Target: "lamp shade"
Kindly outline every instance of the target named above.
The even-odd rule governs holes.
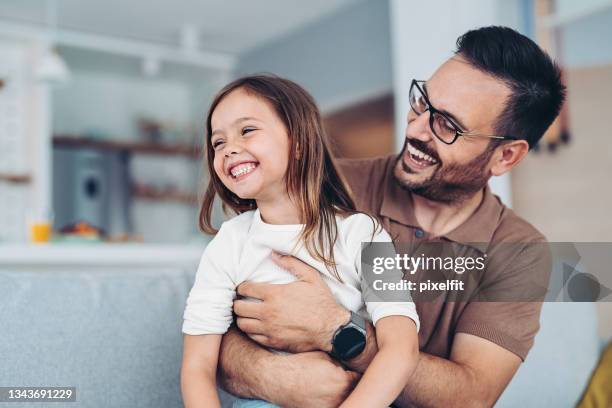
[[[51,48],[48,48],[43,55],[41,60],[35,70],[35,75],[38,81],[54,84],[60,84],[69,81],[71,76],[70,71],[67,65],[56,50]]]

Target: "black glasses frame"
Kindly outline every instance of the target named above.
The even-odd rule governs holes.
[[[511,136],[503,136],[482,134],[470,131],[464,131],[454,120],[444,113],[435,108],[430,102],[426,93],[423,88],[419,84],[427,81],[413,79],[411,85],[408,95],[412,96],[415,88],[417,88],[425,100],[427,106],[422,112],[418,112],[416,108],[413,106],[411,97],[409,97],[409,102],[412,110],[415,114],[420,115],[428,111],[430,112],[429,123],[432,134],[443,143],[449,145],[453,144],[460,136],[465,137],[481,137],[502,140],[519,140],[519,138]],[[450,142],[446,141],[437,134],[434,129],[434,114],[440,115],[451,124],[455,133],[454,137]]]

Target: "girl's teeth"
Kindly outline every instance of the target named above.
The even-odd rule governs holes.
[[[231,172],[232,176],[237,177],[247,173],[250,173],[255,167],[256,166],[252,164],[249,164],[245,165],[241,165],[237,166],[231,170]]]

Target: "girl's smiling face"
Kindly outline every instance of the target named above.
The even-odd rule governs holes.
[[[286,127],[271,106],[263,99],[240,88],[224,97],[214,110],[211,117],[211,126],[212,130],[210,142],[214,150],[214,169],[221,182],[231,191],[242,199],[269,200],[287,194],[285,177],[287,168],[290,142]]]

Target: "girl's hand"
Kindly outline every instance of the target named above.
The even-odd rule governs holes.
[[[295,275],[298,281],[287,284],[271,284],[246,282],[238,286],[237,290],[240,295],[260,299],[261,303],[244,300],[235,300],[234,311],[238,317],[237,326],[256,342],[268,347],[290,351],[294,353],[317,350],[329,352],[332,346],[331,342],[336,329],[350,320],[350,312],[337,303],[330,290],[317,270],[294,257],[275,254],[273,259],[279,266]]]

